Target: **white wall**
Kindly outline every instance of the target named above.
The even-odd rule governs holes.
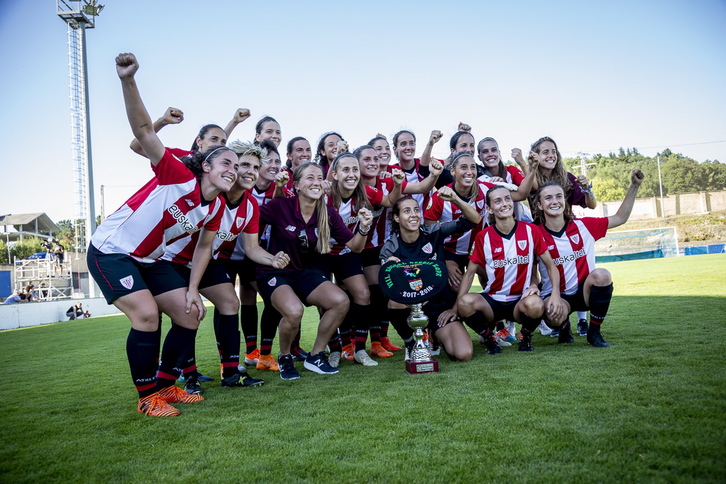
[[[0,330],[14,329],[63,321],[67,321],[66,311],[77,302],[82,302],[83,308],[91,313],[91,317],[121,313],[115,306],[107,304],[104,298],[86,298],[84,299],[68,299],[53,301],[33,302],[5,305],[0,305]]]

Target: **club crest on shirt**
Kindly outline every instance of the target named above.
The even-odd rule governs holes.
[[[428,254],[430,254],[433,252],[433,248],[430,242],[428,243],[422,247],[422,251]]]
[[[236,226],[239,227],[244,223],[245,219],[242,217],[237,217],[236,220]]]
[[[476,205],[479,210],[483,209],[484,205],[484,201],[482,200],[478,200],[476,203]]]
[[[427,208],[427,210],[432,208],[433,203],[433,199],[430,198],[427,204],[426,210]]]
[[[133,276],[129,275],[119,280],[122,286],[126,288],[126,289],[130,289],[133,287],[134,283]]]
[[[274,277],[268,281],[268,285],[271,287],[274,287],[276,284],[276,277]]]
[[[521,250],[525,250],[527,246],[527,241],[525,240],[519,240],[521,241],[517,241],[517,244],[518,246]]]
[[[580,238],[579,234],[574,234],[576,235],[572,235],[570,238],[574,244],[579,244],[580,240]]]

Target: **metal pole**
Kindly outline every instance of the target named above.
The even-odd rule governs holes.
[[[87,173],[88,207],[88,218],[86,221],[86,233],[84,239],[85,247],[82,249],[86,251],[91,237],[96,228],[95,203],[92,161],[91,136],[90,113],[87,60],[86,37],[86,26],[85,22],[80,22],[81,33],[84,94],[85,99],[86,137]],[[92,298],[96,297],[96,285],[89,277],[89,297]],[[79,277],[79,293],[80,291],[80,275]]]
[[[86,23],[81,21],[80,25],[81,33],[84,92],[85,99],[86,135],[87,175],[88,184],[87,185],[89,205],[88,208],[88,216],[86,238],[85,242],[87,243],[96,228],[95,203],[93,176],[91,140],[90,107],[88,80],[86,37],[85,33],[86,29]]]
[[[660,158],[661,157],[657,156],[657,164],[659,180],[660,195],[661,209],[661,214],[662,218],[665,218],[665,209],[663,201],[663,191],[662,178],[660,164]]]
[[[105,193],[104,191],[105,187],[102,183],[100,186],[101,203],[100,205],[101,213],[100,215],[102,223],[105,219]]]

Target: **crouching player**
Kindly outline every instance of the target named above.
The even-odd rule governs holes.
[[[539,188],[535,196],[536,204],[535,210],[539,211],[540,219],[545,222],[539,227],[559,273],[559,291],[566,306],[566,311],[562,320],[553,314],[545,314],[545,320],[549,326],[560,327],[559,343],[573,343],[573,339],[568,316],[573,311],[590,311],[590,324],[587,334],[588,344],[601,348],[610,346],[601,335],[600,328],[606,316],[613,293],[613,286],[610,272],[605,269],[595,267],[595,241],[605,236],[607,230],[624,224],[628,219],[632,210],[637,192],[643,180],[644,176],[640,169],[633,169],[631,176],[631,183],[625,197],[616,214],[608,217],[575,219],[562,187],[555,183],[548,183]],[[542,282],[541,291],[546,304],[552,295],[554,279],[549,278],[547,272],[542,271]],[[540,270],[544,268],[544,260],[540,260]]]
[[[486,196],[489,226],[477,234],[472,249],[469,264],[460,284],[457,303],[454,309],[441,315],[440,320],[455,318],[457,312],[472,329],[483,337],[489,354],[496,354],[502,351],[493,338],[493,334],[496,322],[504,319],[521,322],[523,338],[519,345],[519,351],[532,351],[532,333],[537,328],[544,313],[557,320],[563,320],[566,314],[566,308],[559,296],[559,275],[537,226],[514,218],[514,204],[509,189],[499,186],[488,190]],[[532,277],[535,261],[535,256],[539,256],[556,287],[546,304],[542,299],[538,288]],[[479,266],[485,267],[487,284],[482,293],[468,293]]]

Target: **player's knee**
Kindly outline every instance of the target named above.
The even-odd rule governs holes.
[[[454,356],[459,361],[469,361],[472,359],[473,355],[473,348],[469,347],[469,348],[458,348]]]
[[[475,301],[476,303],[476,294],[468,293],[459,298],[457,305],[459,315],[463,317],[467,317],[472,315],[476,310]]]
[[[536,318],[540,317],[544,314],[545,308],[544,302],[540,297],[530,296],[522,299],[522,306],[520,310],[528,316],[532,318]]]
[[[612,283],[612,278],[610,273],[607,269],[598,268],[593,270],[589,276],[592,280],[593,284],[599,286],[606,286]]]

